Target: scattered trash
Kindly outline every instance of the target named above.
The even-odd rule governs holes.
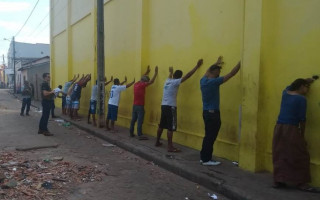
[[[70,127],[71,125],[71,123],[70,122],[66,122],[61,125],[65,127]]]
[[[235,161],[231,162],[236,166],[240,165],[239,164],[239,163]]]
[[[173,155],[166,154],[165,157],[169,159],[175,159],[175,156]]]
[[[55,121],[59,123],[63,123],[66,122],[62,119],[56,119]]]
[[[89,136],[85,136],[89,139],[91,139],[91,137]]]
[[[43,199],[55,199],[62,199],[63,195],[68,191],[67,188],[71,188],[82,183],[101,181],[103,176],[108,175],[101,167],[99,170],[98,166],[81,166],[74,163],[63,161],[64,158],[60,156],[54,157],[50,157],[43,159],[29,160],[20,152],[0,153],[0,199],[22,199],[26,200]]]
[[[41,186],[46,189],[52,189],[52,183],[48,182],[44,182]]]
[[[212,199],[218,200],[217,199],[219,198],[214,194],[212,194],[208,193],[208,196]]]
[[[104,143],[103,145],[102,143],[102,146],[107,147],[115,147],[115,145],[111,144],[107,143],[109,144]]]

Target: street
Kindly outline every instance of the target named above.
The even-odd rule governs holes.
[[[154,164],[116,146],[112,145],[73,126],[64,126],[57,120],[49,120],[49,129],[55,136],[49,137],[37,134],[41,113],[34,108],[31,108],[30,116],[20,116],[21,102],[3,89],[0,92],[0,138],[1,158],[0,179],[3,186],[13,179],[17,182],[16,186],[4,187],[0,191],[0,199],[35,199],[102,200],[123,200],[127,199],[152,200],[203,200],[213,199],[207,195],[213,193],[217,195],[219,200],[223,200],[227,198],[196,183],[187,180],[163,169]],[[41,147],[47,148],[29,150],[25,148]],[[17,151],[16,148],[20,148],[26,151]],[[19,172],[25,174],[21,179]],[[37,170],[42,174],[36,174]]]

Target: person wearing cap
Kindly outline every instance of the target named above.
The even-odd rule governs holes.
[[[157,132],[157,138],[155,146],[161,146],[162,144],[160,141],[163,129],[167,129],[167,135],[168,143],[167,152],[180,152],[180,149],[174,147],[172,141],[173,133],[177,128],[177,95],[180,84],[182,83],[192,76],[199,67],[203,64],[203,60],[199,59],[195,67],[182,78],[183,72],[180,70],[176,70],[173,74],[173,67],[169,67],[169,76],[164,85],[162,102],[161,107],[161,117],[159,126]]]
[[[130,83],[126,85],[122,85],[126,82],[127,82],[127,77],[125,77],[125,80],[121,83],[120,84],[120,80],[117,78],[114,79],[114,86],[113,84],[110,91],[110,95],[108,103],[108,111],[106,121],[106,129],[109,131],[113,132],[117,132],[118,131],[114,129],[115,121],[117,121],[118,107],[120,99],[120,96],[121,92],[125,90],[131,86],[135,83],[135,79]],[[109,123],[111,121],[110,125],[109,127]]]
[[[219,91],[220,85],[226,82],[235,75],[240,69],[240,61],[226,76],[220,76],[220,74],[223,62],[222,61],[222,56],[220,56],[215,64],[209,67],[202,79],[200,80],[200,84],[202,96],[203,108],[203,117],[205,128],[205,135],[203,139],[202,148],[200,152],[200,163],[203,165],[210,166],[219,165],[221,162],[212,160],[213,146],[216,139],[221,126],[220,111],[220,95]]]
[[[142,134],[142,127],[145,111],[144,112],[145,94],[145,90],[149,85],[153,84],[157,76],[158,72],[158,66],[155,67],[155,71],[154,75],[151,80],[148,76],[150,72],[150,66],[148,66],[147,69],[146,73],[142,76],[141,80],[134,84],[134,100],[133,105],[132,118],[130,128],[130,136],[132,137],[136,136],[134,134],[134,128],[136,121],[138,121],[137,126],[137,134],[139,138],[137,139],[141,140],[145,140],[148,139],[147,137]]]
[[[30,107],[31,103],[32,89],[30,86],[28,81],[24,81],[24,86],[22,90],[22,105],[21,109],[20,116],[24,116],[24,111],[26,107],[26,115],[29,116]]]

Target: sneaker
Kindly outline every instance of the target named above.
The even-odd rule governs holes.
[[[222,163],[218,161],[214,161],[213,160],[209,161],[200,163],[205,166],[216,166],[221,164]]]

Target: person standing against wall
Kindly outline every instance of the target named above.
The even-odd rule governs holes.
[[[74,82],[76,82],[79,77],[79,73],[76,77],[76,75],[74,75],[73,79],[69,81],[64,84],[63,91],[64,95],[62,97],[62,114],[67,115],[66,101],[66,97],[69,89]]]
[[[161,118],[159,126],[157,132],[157,138],[155,146],[161,146],[162,144],[160,141],[163,129],[167,129],[168,148],[167,146],[168,152],[180,152],[180,150],[174,147],[172,141],[173,135],[173,131],[176,131],[177,127],[177,95],[180,84],[182,83],[192,76],[199,67],[203,64],[203,60],[199,59],[195,67],[182,78],[183,72],[180,70],[176,70],[173,74],[173,67],[169,67],[169,76],[164,85],[162,102],[161,107]]]
[[[90,124],[91,124],[90,119],[91,114],[92,116],[93,122],[93,126],[97,126],[95,115],[96,113],[96,109],[98,94],[98,88],[97,81],[96,79],[96,84],[93,86],[92,87],[90,102],[88,114],[88,119],[87,123]],[[110,81],[106,81],[106,76],[104,82],[105,80],[104,87],[113,81],[113,77],[112,75]]]
[[[148,138],[142,134],[142,126],[144,118],[145,110],[144,112],[145,95],[145,91],[146,87],[154,83],[158,73],[158,66],[155,67],[155,71],[154,75],[151,80],[148,76],[150,72],[150,66],[148,66],[147,69],[146,73],[142,76],[141,80],[134,84],[134,101],[133,105],[132,118],[130,128],[130,136],[132,137],[136,136],[134,134],[134,127],[137,120],[138,120],[137,129],[138,139],[141,140],[147,140]]]
[[[31,102],[32,90],[32,88],[30,86],[28,81],[24,81],[24,86],[22,92],[22,106],[20,114],[20,116],[24,116],[24,111],[26,106],[26,116],[30,116],[29,114]]]
[[[48,73],[44,73],[43,76],[43,83],[41,84],[41,88],[42,106],[42,115],[40,120],[38,134],[42,134],[46,136],[52,136],[53,134],[49,132],[48,127],[48,121],[50,113],[52,102],[52,96],[54,95],[54,91],[52,90],[51,89],[49,84],[50,80],[50,74]]]
[[[205,128],[205,135],[203,139],[202,148],[200,154],[200,162],[202,165],[211,166],[219,165],[221,162],[212,160],[213,146],[216,139],[221,126],[220,111],[220,93],[219,91],[220,85],[228,81],[232,77],[237,74],[240,69],[241,63],[240,65],[240,61],[227,75],[220,77],[221,67],[223,63],[222,60],[222,56],[220,56],[215,64],[209,67],[202,79],[200,80],[200,84],[202,96],[203,108],[203,117]]]
[[[125,90],[131,86],[135,83],[135,79],[130,83],[126,85],[121,85],[128,81],[126,76],[125,79],[121,84],[118,78],[115,78],[114,81],[114,85],[112,85],[110,93],[110,95],[108,103],[108,111],[106,121],[106,129],[112,131],[112,132],[116,132],[116,130],[114,128],[115,121],[117,121],[118,108],[120,97],[120,93]],[[111,121],[111,126],[109,126],[109,121]]]
[[[315,79],[310,78],[306,79],[298,78],[282,92],[282,97],[280,111],[277,122],[274,129],[273,143],[272,147],[273,165],[274,169],[273,173],[274,183],[273,187],[278,188],[285,187],[288,183],[296,185],[301,190],[311,192],[319,192],[314,188],[309,186],[308,184],[311,180],[310,173],[310,158],[305,139],[304,138],[305,133],[306,113],[307,101],[305,95],[308,93],[310,85]]]

